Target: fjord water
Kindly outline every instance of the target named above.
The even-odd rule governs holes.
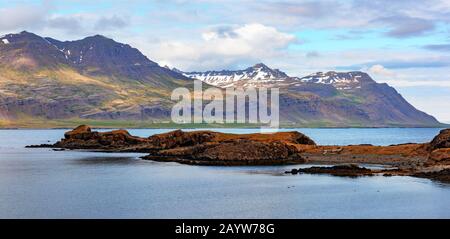
[[[284,175],[284,171],[298,166],[221,167],[195,166],[139,160],[140,154],[101,153],[74,151],[53,151],[49,149],[24,148],[25,145],[54,142],[62,137],[65,130],[0,130],[0,218],[450,218],[450,185],[429,180],[410,177],[370,177],[348,178],[319,175]],[[319,144],[364,144],[385,145],[412,142],[428,142],[440,129],[413,128],[393,129],[295,129],[310,136]],[[170,131],[166,129],[140,129],[129,131],[135,135],[143,136]],[[216,129],[220,131],[239,133],[259,132],[257,129]]]

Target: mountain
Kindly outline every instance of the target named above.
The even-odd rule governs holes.
[[[0,69],[2,73],[0,77],[0,120],[12,122],[22,119],[70,119],[131,120],[169,119],[172,103],[169,96],[174,88],[183,86],[190,87],[193,81],[181,74],[160,66],[149,59],[136,49],[99,35],[85,38],[81,40],[64,42],[49,38],[45,38],[25,31],[18,34],[8,34],[0,38]]]
[[[292,124],[322,126],[334,126],[338,127],[357,126],[370,126],[374,127],[395,126],[436,126],[440,124],[434,117],[418,110],[410,104],[393,88],[385,84],[380,84],[376,82],[366,73],[358,71],[348,72],[319,72],[303,77],[292,77],[276,69],[272,69],[261,63],[243,70],[231,71],[188,72],[183,74],[209,84],[223,88],[232,87],[276,87],[280,89],[280,118],[283,124],[287,125]]]
[[[66,59],[68,59],[71,65],[83,73],[90,75],[119,76],[140,81],[150,80],[168,76],[175,78],[187,79],[178,73],[164,67],[161,67],[156,63],[150,60],[138,50],[126,44],[117,43],[113,40],[100,35],[96,35],[91,37],[87,37],[81,40],[73,41],[67,41],[63,42],[50,38],[44,38],[49,42],[56,47],[59,51],[63,53]],[[160,81],[155,81],[151,83],[163,83]]]
[[[244,70],[231,71],[227,70],[217,71],[195,72],[187,72],[182,74],[188,77],[200,80],[211,85],[224,88],[233,86],[235,87],[239,86],[255,86],[262,82],[268,83],[269,82],[278,81],[289,77],[285,73],[277,69],[272,69],[262,63],[260,63],[255,65]],[[242,85],[240,83],[245,83]]]
[[[68,63],[63,54],[58,49],[43,38],[35,34],[24,31],[19,34],[10,34],[0,37],[1,40],[0,45],[1,52],[0,57],[0,65],[19,70],[25,70],[36,69],[41,67],[56,68],[58,64],[66,64]]]
[[[16,34],[10,34],[0,37],[0,126],[6,127],[13,125],[38,126],[42,124],[66,125],[59,122],[71,122],[76,125],[80,120],[96,120],[102,122],[102,126],[126,124],[132,126],[137,122],[169,122],[171,109],[175,102],[169,99],[173,89],[180,87],[192,88],[195,78],[220,89],[231,87],[280,87],[280,117],[282,125],[343,127],[354,126],[438,126],[439,122],[434,118],[416,109],[391,87],[385,84],[378,84],[364,72],[319,72],[303,77],[292,77],[283,72],[260,63],[242,70],[232,71],[183,72],[177,69],[162,67],[129,45],[120,43],[101,35],[96,35],[73,41],[64,41],[43,37],[26,31]]]

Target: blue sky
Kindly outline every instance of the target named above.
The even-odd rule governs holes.
[[[27,30],[43,36],[48,36],[63,40],[73,40],[96,34],[101,34],[136,47],[151,59],[162,65],[167,65],[188,71],[199,70],[239,69],[261,62],[284,71],[293,76],[301,76],[317,71],[340,70],[365,70],[378,82],[385,82],[393,86],[413,105],[445,122],[450,122],[450,0],[398,0],[394,1],[374,0],[346,0],[338,1],[320,0],[314,1],[234,0],[181,0],[89,1],[85,0],[51,1],[32,0],[28,1],[0,0],[0,34],[12,33]]]

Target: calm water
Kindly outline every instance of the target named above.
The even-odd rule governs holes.
[[[53,142],[62,137],[65,130],[0,130],[0,218],[450,218],[450,185],[411,177],[363,177],[354,179],[319,175],[283,175],[283,171],[294,166],[242,167],[217,167],[194,166],[138,160],[139,154],[122,154],[63,151],[57,152],[46,149],[25,149],[24,145]],[[311,136],[319,144],[357,144],[366,143],[381,145],[411,142],[427,142],[438,133],[439,129],[297,129]],[[132,134],[144,136],[169,130],[129,130]],[[220,131],[243,133],[254,132],[258,130],[224,130]]]

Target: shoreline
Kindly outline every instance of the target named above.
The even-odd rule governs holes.
[[[296,131],[280,132],[268,134],[255,133],[247,134],[238,134],[224,133],[206,130],[192,131],[177,130],[166,133],[152,135],[147,138],[132,136],[125,130],[116,130],[105,132],[92,131],[91,126],[81,125],[73,130],[66,132],[64,138],[54,144],[32,145],[26,147],[44,147],[62,150],[69,149],[74,150],[78,149],[101,152],[136,152],[149,154],[140,158],[144,160],[150,160],[164,162],[174,162],[191,165],[227,166],[264,165],[317,164],[333,165],[329,167],[315,167],[308,170],[295,170],[291,172],[312,173],[321,173],[335,175],[343,174],[349,176],[355,176],[379,174],[405,176],[429,177],[436,179],[448,179],[450,171],[450,129],[443,130],[429,143],[410,143],[385,146],[376,146],[367,144],[342,146],[336,145],[318,145],[307,136]],[[376,170],[361,168],[360,164],[382,165],[392,168]]]
[[[378,127],[374,126],[364,126],[358,127],[354,126],[344,127],[332,127],[334,126],[326,127],[304,126],[296,126],[288,127],[282,126],[276,129],[282,129],[280,130],[289,129],[409,129],[444,129],[450,127],[450,124],[443,124],[445,125],[435,126],[382,126]],[[115,129],[157,129],[168,130],[187,129],[191,130],[200,129],[260,129],[260,126],[246,126],[228,127],[228,125],[223,127],[217,127],[217,125],[212,126],[186,127],[161,127],[157,126],[153,127],[126,127],[122,126],[106,127],[92,127],[92,129],[108,130]],[[67,127],[0,127],[0,130],[69,130],[75,128],[69,126]]]

